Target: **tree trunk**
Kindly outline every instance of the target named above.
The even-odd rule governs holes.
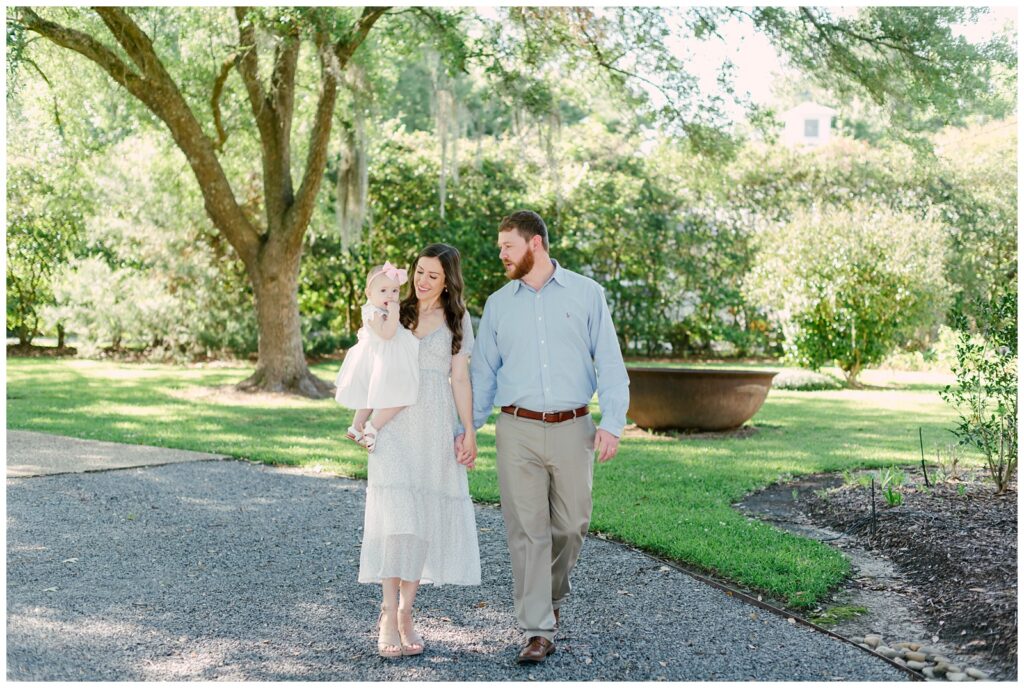
[[[240,43],[234,61],[245,86],[260,136],[267,226],[259,229],[246,216],[237,201],[217,154],[227,135],[219,126],[217,142],[204,134],[203,127],[153,47],[152,40],[124,8],[100,7],[94,9],[129,58],[131,64],[91,35],[44,19],[29,8],[21,8],[18,15],[27,28],[93,61],[165,123],[179,148],[184,152],[203,193],[207,214],[242,259],[254,290],[259,328],[259,357],[255,373],[237,387],[244,390],[294,393],[316,398],[328,397],[334,387],[310,374],[304,358],[297,295],[297,287],[302,240],[310,220],[326,166],[327,149],[338,88],[337,78],[388,7],[365,7],[357,23],[335,40],[316,23],[314,40],[321,65],[321,83],[301,184],[296,193],[291,178],[291,135],[294,110],[295,76],[300,49],[298,28],[279,34],[269,88],[260,77],[255,24],[246,20],[247,8],[236,8]],[[213,92],[219,94],[230,67],[223,67]],[[215,121],[220,117],[217,98],[212,101]]]
[[[57,323],[57,339],[58,341],[57,346],[58,350],[64,349],[65,345],[65,329],[62,323]]]
[[[858,362],[853,364],[849,370],[845,371],[846,377],[847,387],[853,389],[860,389],[863,387],[858,378],[862,368],[861,364]]]
[[[303,349],[297,291],[301,250],[290,251],[268,244],[260,253],[257,263],[248,270],[254,292],[259,332],[258,359],[256,370],[251,376],[237,385],[238,390],[291,393],[313,398],[325,398],[333,395],[334,386],[309,372]]]

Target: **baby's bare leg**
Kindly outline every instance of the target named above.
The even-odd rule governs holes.
[[[373,415],[371,421],[374,427],[379,430],[405,407],[391,407],[393,408],[377,409],[373,412]]]
[[[362,432],[365,424],[367,420],[370,416],[373,410],[371,409],[358,409],[353,420],[352,425],[357,431]]]

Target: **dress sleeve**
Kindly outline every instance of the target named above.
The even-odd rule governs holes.
[[[378,309],[370,303],[367,303],[362,306],[361,313],[363,325],[366,325],[378,314]]]
[[[466,356],[470,356],[474,346],[475,338],[473,333],[471,317],[467,309],[464,313],[462,323],[463,336],[459,352],[455,355]]]

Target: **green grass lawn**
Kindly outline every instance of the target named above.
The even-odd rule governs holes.
[[[744,517],[729,506],[748,492],[792,475],[919,462],[918,427],[923,427],[926,447],[947,443],[955,415],[936,394],[947,379],[937,374],[896,374],[870,370],[864,377],[868,389],[812,392],[772,391],[753,423],[761,432],[747,439],[677,441],[653,436],[624,438],[617,459],[595,467],[592,529],[773,595],[795,606],[812,605],[849,572],[848,564],[836,550]],[[345,476],[366,478],[366,452],[341,438],[352,414],[333,402],[234,393],[229,386],[250,374],[247,365],[181,367],[68,359],[9,359],[7,369],[7,427],[85,438],[205,451],[269,463],[321,467]],[[470,473],[470,489],[477,502],[498,502],[493,423],[481,431],[478,467]],[[333,379],[337,363],[313,366],[319,376]]]

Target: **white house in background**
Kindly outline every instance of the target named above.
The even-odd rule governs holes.
[[[832,129],[832,118],[837,114],[837,110],[810,101],[806,101],[782,113],[781,117],[784,124],[782,139],[784,143],[793,147],[815,147],[828,143],[831,137]]]

